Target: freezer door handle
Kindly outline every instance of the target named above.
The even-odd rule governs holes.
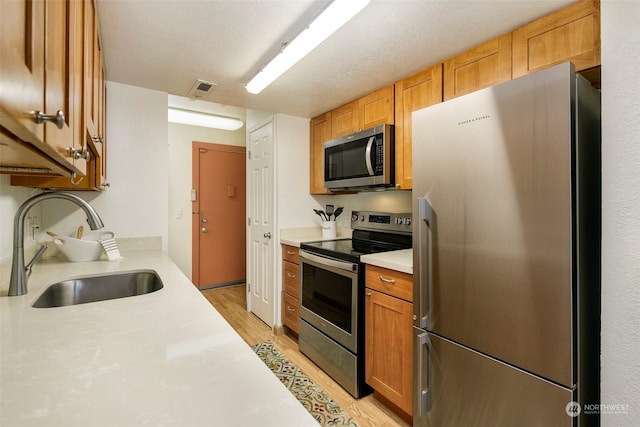
[[[417,383],[414,395],[414,403],[415,407],[414,416],[423,417],[431,410],[431,344],[427,332],[417,333],[416,331],[414,347],[416,350],[416,379]]]
[[[421,328],[429,328],[428,324],[430,311],[430,303],[432,292],[432,240],[434,220],[434,214],[433,209],[427,198],[421,196],[418,200],[418,217],[419,215],[418,228],[419,238],[418,253],[419,264],[418,267],[417,312],[418,318],[415,325]]]

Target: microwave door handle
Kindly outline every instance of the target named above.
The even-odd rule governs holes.
[[[367,143],[366,150],[366,165],[370,176],[374,176],[374,173],[371,160],[371,153],[373,144],[375,140],[375,136],[371,136],[368,141]]]

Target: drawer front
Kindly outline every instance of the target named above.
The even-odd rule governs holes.
[[[409,302],[413,302],[413,278],[411,274],[396,271],[367,264],[366,267],[366,286],[392,296],[399,298]]]
[[[299,330],[299,300],[283,292],[282,295],[283,324],[289,328],[297,334]]]
[[[299,264],[299,248],[293,246],[287,245],[282,245],[282,259],[296,264]]]
[[[296,298],[299,298],[299,265],[287,261],[283,261],[283,291],[288,294]]]

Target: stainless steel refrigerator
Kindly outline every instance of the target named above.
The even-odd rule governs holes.
[[[598,425],[600,366],[600,180],[600,94],[567,63],[413,112],[414,388],[414,426],[491,426],[567,426]]]

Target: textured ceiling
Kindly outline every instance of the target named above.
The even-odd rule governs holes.
[[[573,2],[569,0],[373,0],[369,6],[258,95],[249,94],[244,87],[251,77],[276,54],[281,43],[288,41],[327,5],[327,0],[97,0],[108,80],[185,96],[198,78],[214,82],[219,85],[202,100],[219,104],[288,114],[303,117],[313,117],[431,65]]]

